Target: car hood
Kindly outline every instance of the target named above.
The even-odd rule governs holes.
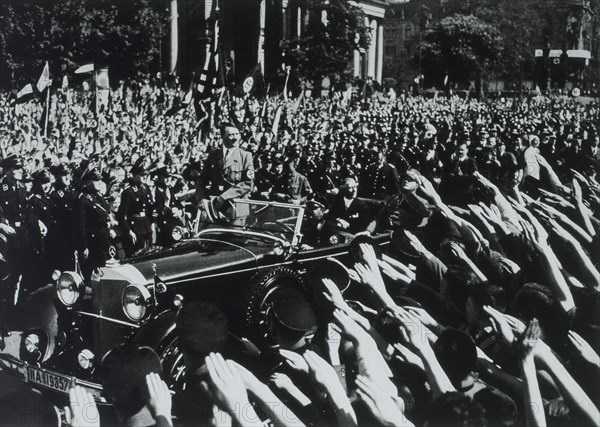
[[[164,282],[168,284],[191,279],[202,276],[209,276],[234,271],[256,268],[258,258],[267,253],[272,252],[274,245],[272,241],[244,236],[227,236],[227,240],[211,236],[181,242],[169,248],[147,254],[124,261],[139,271],[144,277],[147,283],[153,281],[155,273]]]

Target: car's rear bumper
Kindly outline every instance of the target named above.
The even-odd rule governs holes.
[[[0,354],[0,368],[2,371],[15,376],[34,387],[43,390],[68,395],[70,388],[78,385],[90,392],[98,404],[108,404],[107,400],[103,395],[103,390],[100,384],[94,383],[63,374],[49,369],[36,366],[23,361],[9,354]]]

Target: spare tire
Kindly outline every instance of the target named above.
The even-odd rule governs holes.
[[[251,279],[246,298],[244,324],[245,334],[260,346],[287,345],[277,340],[277,334],[273,334],[273,321],[291,333],[287,335],[300,335],[316,327],[316,317],[309,298],[306,283],[299,273],[288,267],[281,266],[269,270],[257,272]]]

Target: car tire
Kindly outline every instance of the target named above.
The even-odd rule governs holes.
[[[168,336],[162,341],[157,350],[163,371],[163,377],[169,388],[171,390],[177,393],[183,391],[184,387],[186,366],[182,352],[178,345],[178,337],[175,333]]]
[[[307,292],[306,282],[299,273],[288,267],[281,266],[265,271],[261,271],[255,274],[251,279],[246,298],[244,322],[244,328],[246,332],[252,339],[256,340],[256,344],[264,344],[268,341],[267,336],[268,331],[264,321],[264,305],[271,293],[276,289],[284,285],[295,287],[305,293]]]

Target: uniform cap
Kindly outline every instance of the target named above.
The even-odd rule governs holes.
[[[51,182],[51,176],[49,172],[45,169],[40,170],[36,171],[32,174],[32,176],[34,184],[40,184],[38,185],[45,184]]]
[[[131,175],[144,174],[148,171],[146,169],[145,166],[145,162],[143,158],[140,158],[135,162],[130,171]]]
[[[83,172],[81,176],[81,181],[98,181],[102,180],[102,177],[98,170],[94,167],[87,167]]]
[[[22,158],[15,154],[13,154],[8,156],[0,162],[0,166],[4,169],[19,169],[23,167],[23,165]]]
[[[50,172],[54,175],[58,177],[59,176],[64,176],[68,175],[70,172],[69,166],[64,163],[62,163],[58,165],[50,168]]]

